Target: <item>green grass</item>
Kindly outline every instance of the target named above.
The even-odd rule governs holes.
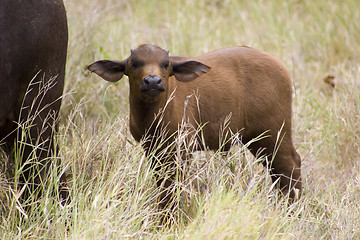
[[[25,216],[17,199],[18,191],[2,174],[0,186],[1,208],[0,239],[235,239],[360,239],[360,24],[360,5],[357,0],[335,1],[279,1],[191,0],[166,1],[144,0],[129,1],[101,0],[65,0],[68,15],[70,34],[65,92],[61,114],[60,130],[57,138],[64,169],[70,172],[69,184],[72,200],[68,206],[62,208],[50,192],[57,176],[49,176],[49,185],[33,211]],[[122,59],[128,56],[131,49],[143,43],[152,43],[168,49],[172,55],[195,56],[211,50],[229,46],[246,45],[271,53],[286,64],[293,79],[294,92],[293,105],[293,133],[295,146],[302,158],[304,189],[301,200],[288,207],[278,196],[268,174],[242,145],[235,146],[225,159],[210,152],[195,154],[187,167],[186,180],[176,184],[182,192],[178,199],[181,203],[180,217],[172,227],[161,227],[155,201],[158,194],[149,165],[140,147],[129,134],[128,117],[128,85],[126,77],[114,85],[84,71],[87,65],[98,59]],[[328,75],[334,76],[335,88],[323,81]]]

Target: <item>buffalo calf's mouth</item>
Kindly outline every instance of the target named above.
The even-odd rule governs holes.
[[[149,89],[141,89],[141,92],[146,93],[148,95],[153,97],[158,95],[162,92],[166,90],[164,89],[153,88]]]

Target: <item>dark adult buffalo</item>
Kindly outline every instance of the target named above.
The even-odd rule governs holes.
[[[130,87],[130,130],[134,138],[138,141],[144,139],[143,143],[147,156],[155,152],[153,159],[160,158],[160,162],[171,162],[173,155],[161,154],[162,150],[173,141],[171,136],[176,135],[180,124],[185,120],[186,126],[193,127],[202,126],[198,139],[202,139],[198,150],[205,149],[217,150],[221,145],[219,139],[226,143],[222,150],[227,151],[230,147],[230,141],[225,137],[231,135],[226,132],[239,133],[242,137],[242,142],[246,143],[265,132],[268,136],[250,144],[249,149],[255,156],[266,155],[269,160],[264,161],[264,165],[268,164],[274,181],[279,180],[279,187],[283,193],[289,193],[290,198],[294,199],[301,189],[300,157],[293,146],[291,134],[292,98],[292,90],[290,77],[283,63],[266,53],[247,47],[236,47],[221,49],[193,58],[171,57],[167,51],[159,47],[151,45],[143,45],[132,51],[127,59],[120,61],[101,60],[89,65],[88,69],[110,82],[115,82],[121,79],[124,74],[128,76]],[[172,177],[164,179],[160,177],[157,181],[159,187],[166,187],[159,206],[164,207],[171,198],[166,190],[172,183]],[[157,132],[160,118],[166,129],[161,132],[164,139],[171,139],[164,142],[157,140],[161,135]],[[281,129],[281,143],[277,140],[278,134]],[[190,131],[190,135],[199,133],[198,131]],[[227,124],[223,123],[231,116]]]
[[[68,33],[66,13],[62,0],[0,0],[0,140],[6,152],[10,155],[21,154],[20,160],[24,170],[20,179],[21,183],[28,182],[25,193],[30,193],[44,180],[50,165],[48,158],[51,154],[56,152],[53,135],[60,106],[63,91],[68,38]]]

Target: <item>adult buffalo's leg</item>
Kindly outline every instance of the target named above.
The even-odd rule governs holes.
[[[58,158],[58,147],[55,141],[54,134],[57,130],[58,113],[60,108],[63,84],[63,80],[57,81],[57,77],[51,77],[44,74],[38,74],[31,83],[29,87],[23,103],[22,110],[20,114],[20,122],[21,126],[18,131],[17,138],[17,142],[18,148],[21,152],[21,165],[23,169],[20,179],[21,184],[27,183],[27,188],[22,198],[25,200],[35,193],[40,194],[44,184],[47,183],[52,163],[55,164],[57,169],[60,162]],[[66,180],[63,174],[60,178],[60,196],[62,201],[68,197],[68,193],[66,189]]]

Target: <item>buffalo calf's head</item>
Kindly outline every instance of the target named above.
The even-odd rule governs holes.
[[[93,63],[88,66],[88,69],[100,76],[104,79],[111,82],[115,82],[121,79],[124,74],[128,76],[130,85],[130,95],[133,97],[139,98],[144,101],[155,101],[161,97],[168,87],[169,76],[173,76],[179,81],[186,82],[191,81],[210,70],[211,68],[197,61],[187,60],[185,58],[169,56],[169,52],[159,47],[152,45],[145,44],[140,46],[136,49],[131,51],[131,55],[126,59],[122,61],[101,60]]]

